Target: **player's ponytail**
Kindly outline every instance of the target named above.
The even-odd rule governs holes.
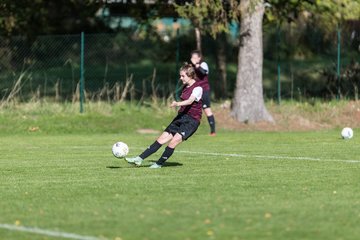
[[[180,72],[183,71],[184,71],[187,76],[193,79],[195,79],[196,75],[195,70],[192,64],[190,64],[186,62],[185,62],[181,68],[180,67]]]

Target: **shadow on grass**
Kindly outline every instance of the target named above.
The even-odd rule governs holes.
[[[106,166],[106,168],[111,169],[118,169],[123,167],[117,166]]]
[[[145,164],[137,167],[137,166],[132,165],[128,164],[127,166],[107,166],[105,167],[109,169],[113,169],[130,168],[146,168],[150,166],[157,161],[151,161],[150,160],[151,164]],[[166,162],[163,167],[176,167],[183,166],[183,164],[182,163],[174,162]]]
[[[178,162],[165,162],[164,166],[162,167],[174,167],[183,166],[183,164]],[[156,161],[153,160],[149,162],[153,163],[152,164],[156,162]],[[149,164],[148,166],[150,166]]]

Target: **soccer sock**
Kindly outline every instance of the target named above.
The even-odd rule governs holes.
[[[209,116],[207,118],[210,126],[211,132],[211,133],[215,133],[215,120],[214,115]]]
[[[157,141],[156,141],[146,149],[143,153],[138,156],[143,159],[145,159],[146,158],[157,151],[162,145],[163,144],[161,144]]]
[[[174,148],[166,147],[165,150],[160,158],[156,163],[159,165],[163,165],[165,161],[169,158],[170,158],[174,151]]]

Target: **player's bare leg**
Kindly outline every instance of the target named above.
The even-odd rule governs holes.
[[[176,133],[170,141],[168,145],[160,158],[157,162],[150,166],[150,168],[154,169],[157,168],[161,168],[164,163],[173,153],[176,146],[180,144],[183,140],[182,136],[178,133]]]
[[[143,153],[136,157],[130,158],[125,158],[126,161],[131,164],[135,164],[136,166],[140,166],[145,158],[146,158],[157,151],[162,145],[168,142],[173,138],[172,134],[171,134],[167,132],[163,132],[154,143],[147,148]]]
[[[178,145],[183,141],[182,135],[181,135],[178,133],[176,133],[169,143],[168,146],[169,147],[174,148]]]
[[[158,137],[157,142],[158,142],[163,145],[164,144],[172,140],[173,139],[173,135],[167,132],[164,132]]]
[[[213,114],[211,108],[205,108],[204,111],[207,117],[214,115]]]

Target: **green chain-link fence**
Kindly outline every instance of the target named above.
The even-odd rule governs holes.
[[[28,100],[29,98],[52,97],[57,100],[66,99],[71,99],[72,95],[75,91],[79,79],[80,49],[80,37],[76,35],[64,35],[62,36],[49,36],[39,37],[32,43],[25,39],[20,37],[16,37],[9,39],[2,39],[0,42],[0,63],[1,72],[0,76],[1,80],[0,87],[2,99],[8,98],[12,91],[19,91],[13,96],[21,100]]]
[[[85,101],[107,101],[112,102],[128,100],[143,101],[152,97],[165,98],[174,95],[178,79],[177,68],[182,61],[189,61],[189,53],[195,45],[192,32],[181,32],[180,36],[166,39],[156,33],[143,36],[138,31],[124,30],[116,34],[84,34],[83,50],[84,68],[81,69],[81,35],[38,36],[34,41],[18,37],[0,39],[0,95],[2,102],[11,100],[26,101],[33,99],[49,99],[57,101],[80,101],[80,88],[81,70],[84,75],[84,91]],[[360,30],[358,23],[327,32],[309,27],[290,26],[284,25],[280,28],[268,25],[264,27],[264,93],[267,99],[292,99],[299,100],[313,97],[327,99],[344,97],[357,99],[358,89],[360,82],[360,69],[358,64],[360,60]],[[236,80],[238,40],[229,36],[226,43],[228,96],[231,97]],[[219,73],[216,62],[216,41],[208,37],[203,37],[203,51],[210,68],[210,82],[216,92],[219,88]]]
[[[265,77],[264,84],[270,84],[264,89],[268,89],[267,96],[271,98],[276,99],[280,102],[281,98],[290,99],[314,98],[331,99],[345,98],[352,99],[358,99],[358,88],[360,84],[360,22],[356,21],[339,28],[326,31],[315,27],[307,25],[304,26],[285,24],[280,28],[273,26],[264,29],[264,75]]]
[[[14,37],[0,42],[0,66],[1,70],[0,77],[0,95],[4,102],[10,96],[19,101],[27,101],[31,99],[50,98],[59,101],[78,101],[80,97],[80,88],[81,70],[84,75],[84,93],[86,101],[100,100],[107,101],[139,100],[154,97],[167,97],[174,94],[177,82],[176,63],[176,49],[171,49],[172,45],[156,44],[157,39],[138,39],[131,33],[121,34],[84,34],[83,43],[80,35],[44,36],[38,37],[35,41],[31,42],[23,38]],[[83,48],[83,70],[81,63],[82,46]]]

